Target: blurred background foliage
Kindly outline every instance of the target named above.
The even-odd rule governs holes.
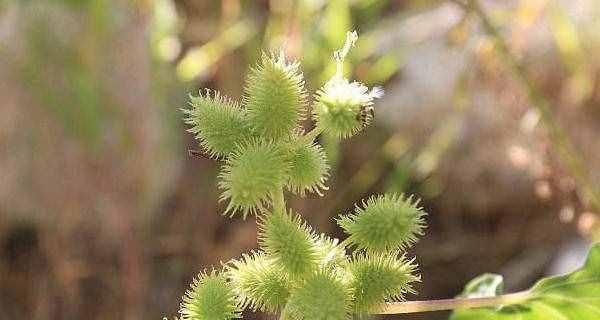
[[[196,272],[256,247],[255,222],[223,217],[215,182],[217,162],[187,157],[187,149],[198,147],[180,121],[188,94],[206,86],[240,99],[245,72],[263,51],[281,50],[301,61],[309,90],[316,90],[335,72],[331,53],[342,45],[346,31],[356,29],[361,37],[346,63],[348,75],[367,84],[384,86],[387,95],[376,105],[376,123],[358,137],[342,142],[322,137],[333,168],[330,190],[324,197],[292,198],[290,203],[321,231],[342,235],[332,222],[333,217],[352,208],[353,203],[375,192],[394,191],[420,194],[429,213],[427,235],[412,253],[418,256],[423,278],[418,299],[456,296],[466,281],[484,271],[505,274],[509,291],[525,288],[543,274],[569,271],[580,263],[590,242],[598,238],[597,198],[600,175],[600,66],[600,3],[593,0],[482,1],[481,6],[504,40],[486,30],[478,11],[453,2],[422,0],[282,0],[278,1],[118,0],[1,0],[0,13],[0,319],[156,319],[177,314],[179,298]],[[445,318],[444,312],[427,318]],[[260,314],[247,314],[252,318],[265,318]]]

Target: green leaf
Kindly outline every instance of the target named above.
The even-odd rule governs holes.
[[[491,297],[501,295],[503,291],[503,276],[496,274],[490,274],[486,273],[479,276],[475,278],[468,282],[460,296],[466,298],[474,298]]]
[[[595,244],[589,253],[587,261],[582,268],[570,274],[542,279],[529,290],[526,297],[522,303],[502,306],[496,309],[490,308],[456,310],[450,320],[510,320],[514,319],[523,320],[585,320],[600,319],[600,244]],[[481,285],[472,287],[473,292],[477,291],[487,285],[490,290],[493,286],[490,282],[480,281]]]

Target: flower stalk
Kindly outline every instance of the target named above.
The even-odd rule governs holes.
[[[283,212],[286,210],[285,199],[282,186],[276,190],[276,191],[273,196],[273,208],[275,212]]]
[[[433,300],[410,301],[387,303],[378,314],[400,314],[426,312],[473,308],[496,307],[504,305],[512,305],[522,303],[532,298],[531,292],[527,291],[522,291],[520,292],[491,297],[471,298],[460,298]]]

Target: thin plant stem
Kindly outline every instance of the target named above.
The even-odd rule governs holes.
[[[509,305],[522,303],[532,298],[532,294],[528,290],[520,292],[492,297],[443,299],[439,300],[411,301],[390,303],[386,304],[384,309],[377,314],[400,314],[437,311],[447,310],[490,307],[505,305]]]
[[[285,212],[286,207],[285,202],[284,194],[283,191],[283,187],[280,187],[273,195],[273,207],[274,211],[279,212]]]
[[[539,113],[541,122],[548,131],[552,143],[557,150],[561,159],[565,164],[567,168],[582,189],[585,195],[590,201],[593,208],[600,211],[600,194],[587,173],[582,160],[578,155],[567,134],[554,117],[550,101],[536,85],[528,77],[526,68],[511,52],[506,41],[477,0],[469,0],[466,2],[458,0],[451,0],[455,3],[462,7],[464,10],[472,12],[479,18],[485,31],[494,41],[496,50],[503,61],[510,69],[514,77],[524,88],[531,103]]]
[[[323,132],[322,128],[318,127],[315,127],[310,131],[303,136],[311,142],[313,142],[317,137],[319,135]]]

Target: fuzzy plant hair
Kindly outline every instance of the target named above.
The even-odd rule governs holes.
[[[361,83],[344,78],[343,71],[344,60],[357,38],[357,33],[350,32],[342,49],[334,53],[338,71],[316,94],[311,112],[308,111],[307,95],[299,63],[288,59],[282,54],[264,54],[258,64],[251,69],[247,78],[242,102],[238,103],[216,92],[207,90],[190,98],[190,107],[184,110],[186,123],[199,142],[199,146],[208,156],[222,160],[218,186],[222,192],[220,199],[227,203],[224,213],[228,215],[255,216],[258,226],[258,249],[224,264],[222,270],[202,271],[184,297],[180,311],[181,320],[224,320],[240,318],[244,309],[280,314],[280,318],[295,320],[343,320],[380,312],[387,302],[403,300],[407,294],[414,293],[412,285],[420,280],[414,258],[408,258],[406,250],[414,244],[425,228],[424,213],[415,197],[396,194],[376,195],[356,206],[356,211],[339,216],[337,222],[348,237],[343,241],[319,233],[306,223],[298,213],[286,207],[284,191],[300,196],[325,192],[329,168],[325,154],[316,137],[323,134],[345,139],[362,131],[371,121],[363,116],[382,92],[379,88],[369,89]],[[305,133],[299,126],[309,113],[315,128]]]

